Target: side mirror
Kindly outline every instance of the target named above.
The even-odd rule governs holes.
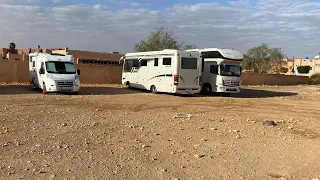
[[[39,74],[45,74],[44,71],[44,69],[42,68],[39,69]]]
[[[77,69],[77,74],[80,75],[81,73],[80,74],[80,69]]]

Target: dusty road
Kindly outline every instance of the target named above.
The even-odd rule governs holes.
[[[182,179],[286,179],[309,180],[320,177],[320,87],[312,86],[284,87],[259,87],[243,89],[241,94],[234,97],[211,96],[186,97],[163,94],[155,95],[144,91],[124,89],[118,86],[84,86],[80,95],[67,95],[55,94],[43,96],[40,91],[31,90],[28,86],[16,85],[0,85],[0,179]],[[278,122],[276,126],[263,126],[263,120],[271,120]],[[192,114],[192,118],[172,118],[179,113]]]

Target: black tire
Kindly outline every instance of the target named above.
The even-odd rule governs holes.
[[[126,83],[127,88],[132,89],[131,85],[130,87],[130,82],[128,80]]]
[[[203,94],[207,95],[211,95],[212,93],[212,88],[210,84],[204,84],[204,85],[202,89]]]
[[[155,94],[157,94],[158,93],[156,88],[153,84],[150,88],[151,92]]]
[[[43,94],[47,94],[46,86],[44,82],[43,85]]]

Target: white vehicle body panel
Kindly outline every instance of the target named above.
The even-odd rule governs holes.
[[[194,94],[200,92],[201,63],[200,52],[190,52],[175,50],[164,50],[162,51],[139,52],[133,53],[129,53],[125,54],[125,58],[123,67],[122,80],[122,85],[128,85],[132,87],[143,89],[150,90],[152,86],[156,87],[157,92],[173,93],[182,94]],[[176,77],[177,83],[175,84],[174,82]]]

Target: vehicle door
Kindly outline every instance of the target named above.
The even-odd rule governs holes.
[[[218,71],[218,66],[217,62],[213,61],[205,61],[204,70],[205,77],[204,78],[206,83],[209,83],[211,86],[214,92],[217,87],[217,75],[219,74]]]
[[[30,80],[33,81],[34,85],[39,85],[38,81],[38,77],[36,63],[36,57],[30,57],[31,62],[30,63]]]
[[[37,74],[38,78],[38,82],[41,88],[43,87],[43,83],[45,79],[45,66],[43,60],[40,65],[41,66],[36,69],[38,69]]]
[[[123,79],[125,82],[129,82],[131,87],[137,87],[138,83],[138,79],[139,65],[139,60],[137,59],[129,59],[129,58],[125,60],[125,68],[123,74]]]
[[[185,89],[192,88],[198,88],[199,86],[199,81],[201,68],[200,63],[201,59],[198,59],[200,58],[196,56],[192,56],[190,52],[180,52],[180,58],[179,63],[180,61],[179,72],[179,77],[178,84],[179,88],[187,88]]]

